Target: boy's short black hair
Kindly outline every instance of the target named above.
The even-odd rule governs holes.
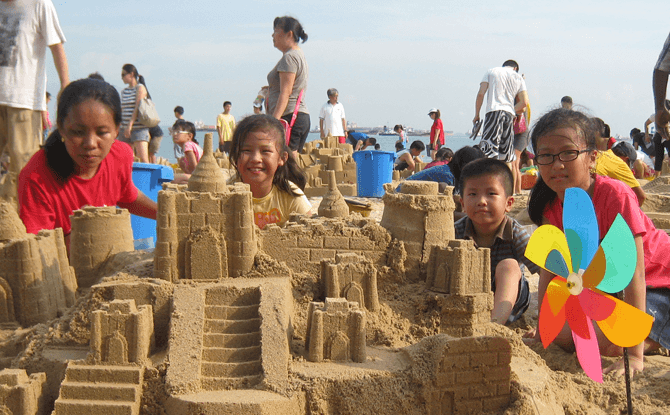
[[[231,105],[232,107],[232,103],[229,101],[225,101],[223,104],[224,109],[226,105]]]
[[[410,149],[415,149],[421,151],[421,152],[425,150],[425,144],[420,140],[416,140],[412,142],[410,146]]]
[[[367,141],[367,145],[369,145],[373,146],[377,144],[377,141],[375,137],[368,137],[366,141]]]
[[[181,106],[177,106],[174,108],[174,112],[180,115],[183,115],[184,113],[184,108]]]
[[[460,174],[460,180],[459,187],[463,193],[467,180],[471,178],[485,176],[494,176],[499,177],[503,186],[505,192],[505,196],[508,197],[513,195],[513,187],[514,179],[511,171],[507,164],[500,160],[487,158],[482,158],[470,162],[464,166]]]
[[[404,149],[405,148],[403,143],[402,140],[400,140],[395,143],[395,148],[396,152]]]

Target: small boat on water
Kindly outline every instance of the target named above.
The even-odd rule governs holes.
[[[196,131],[213,132],[217,131],[216,126],[214,125],[205,125],[203,121],[195,121],[194,124],[196,128]]]

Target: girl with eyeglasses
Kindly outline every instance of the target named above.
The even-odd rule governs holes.
[[[195,125],[191,122],[183,120],[177,120],[172,127],[172,134],[173,142],[182,150],[183,156],[178,159],[179,165],[183,172],[176,175],[172,183],[183,184],[188,183],[188,180],[195,169],[202,155],[203,151],[196,139],[195,140],[196,130]]]
[[[666,326],[670,310],[670,255],[670,237],[664,232],[656,229],[651,220],[642,212],[630,187],[620,181],[592,173],[598,154],[596,147],[596,133],[593,122],[585,115],[579,112],[561,108],[549,112],[539,119],[532,131],[531,138],[536,163],[539,167],[540,177],[531,192],[528,208],[530,218],[537,226],[549,223],[562,229],[563,202],[566,189],[576,187],[585,190],[592,199],[601,239],[607,234],[617,214],[621,214],[632,231],[637,253],[637,260],[633,280],[624,290],[625,302],[656,317],[651,332],[645,342],[629,349],[630,367],[633,372],[643,370],[643,353],[670,346],[670,327]],[[608,356],[621,356],[623,352],[621,348],[610,343],[594,324],[601,354]],[[568,351],[575,351],[570,329],[567,323],[554,342]],[[542,303],[546,289],[554,275],[545,270],[541,270],[538,289],[538,305]],[[603,371],[623,374],[623,363],[621,358]],[[527,337],[539,338],[538,330],[528,332]]]

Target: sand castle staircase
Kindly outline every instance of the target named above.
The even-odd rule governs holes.
[[[83,414],[102,415],[139,415],[140,401],[142,395],[143,367],[139,366],[131,366],[79,365],[69,364],[66,372],[65,379],[61,385],[60,394],[55,403],[54,415],[79,415]]]
[[[233,389],[243,389],[253,387],[261,381],[263,376],[261,356],[261,320],[259,312],[260,302],[260,294],[258,289],[237,292],[215,288],[207,291],[205,298],[205,314],[201,366],[200,370],[201,388],[209,391]]]

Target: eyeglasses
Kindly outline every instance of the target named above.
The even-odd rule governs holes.
[[[190,132],[181,130],[179,131],[173,131],[172,134],[174,135],[184,133],[184,134],[188,134]]]
[[[568,150],[555,154],[539,154],[535,156],[535,163],[539,165],[548,165],[553,164],[557,157],[561,162],[568,162],[577,159],[580,154],[585,153],[592,150],[584,149],[586,150]]]

